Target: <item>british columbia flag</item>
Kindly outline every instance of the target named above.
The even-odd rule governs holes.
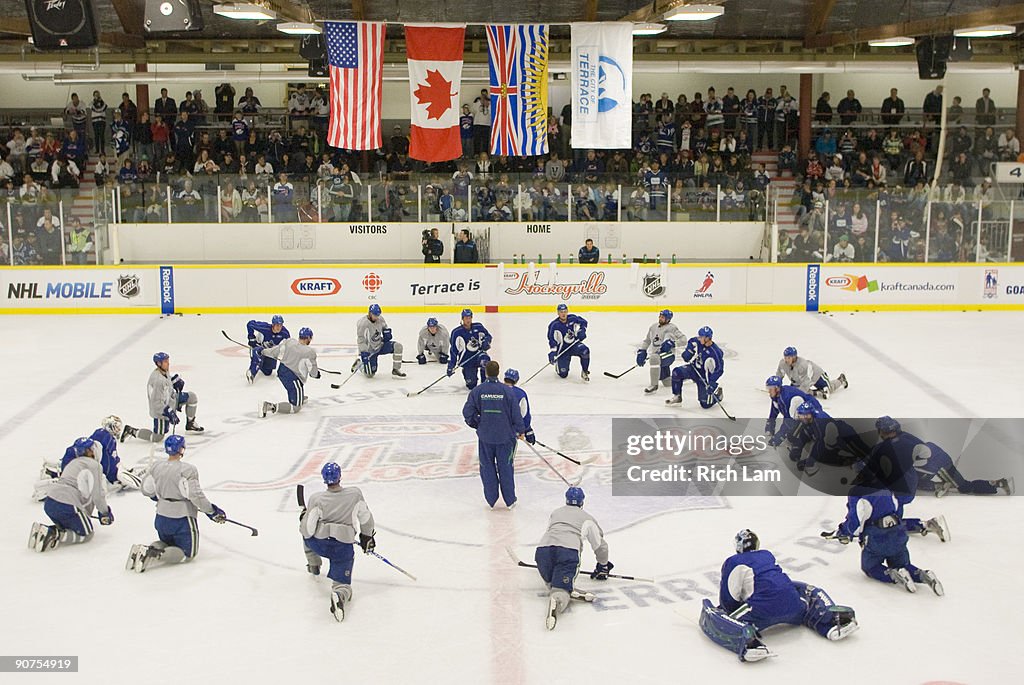
[[[548,150],[547,136],[548,130],[547,110],[548,106],[547,80],[548,50],[548,27],[544,25],[488,25],[486,29],[489,49],[490,93],[492,121],[491,134],[491,153],[496,155],[531,156],[546,154]]]

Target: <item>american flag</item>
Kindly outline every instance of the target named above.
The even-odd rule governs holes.
[[[372,150],[382,146],[381,115],[383,59],[383,47],[386,24],[378,22],[328,22],[324,27],[330,73],[330,112],[328,142],[332,147],[355,150]]]

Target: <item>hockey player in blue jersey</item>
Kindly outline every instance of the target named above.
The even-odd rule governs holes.
[[[264,321],[250,320],[247,324],[247,338],[250,349],[250,364],[245,375],[249,383],[252,384],[256,375],[259,370],[266,376],[270,376],[278,363],[274,358],[260,355],[257,348],[266,349],[277,345],[290,337],[289,331],[284,326],[284,318],[280,315],[274,315],[269,323]]]
[[[517,439],[524,437],[525,427],[519,407],[519,400],[513,388],[498,382],[499,366],[496,361],[489,361],[486,367],[486,379],[482,384],[471,390],[463,409],[463,416],[466,424],[477,431],[480,472],[485,500],[492,509],[496,503],[500,492],[506,507],[512,508],[516,502],[513,459],[516,451]]]
[[[517,385],[520,378],[520,374],[516,369],[508,368],[504,373],[504,383],[511,388],[518,402],[525,429],[524,434],[524,440],[531,445],[536,443],[536,438],[532,426],[532,419],[529,400],[526,391]]]
[[[816,474],[818,462],[836,466],[848,466],[864,458],[871,450],[854,428],[844,421],[833,418],[820,408],[820,403],[803,402],[797,409],[797,422],[789,438],[790,445],[789,458],[795,462],[798,471],[807,471],[810,476]]]
[[[707,409],[723,399],[723,390],[719,385],[719,381],[724,371],[724,359],[722,351],[713,341],[713,331],[709,326],[703,326],[698,331],[697,336],[689,339],[681,357],[685,365],[677,366],[672,372],[672,397],[666,401],[666,405],[682,404],[681,394],[683,382],[688,379],[696,384],[700,406]]]
[[[768,444],[773,447],[780,445],[786,440],[797,426],[797,411],[800,405],[807,402],[817,410],[821,411],[821,406],[818,400],[793,385],[785,386],[780,376],[770,376],[765,382],[766,390],[771,399],[771,410],[765,426],[765,433],[770,436]],[[780,426],[776,432],[777,420],[780,416],[782,420]]]
[[[461,325],[451,332],[450,351],[447,368],[447,376],[452,376],[457,368],[461,368],[467,388],[471,390],[476,387],[479,381],[485,380],[485,367],[490,358],[486,353],[491,347],[492,337],[483,325],[473,321],[473,311],[466,307],[461,314]]]
[[[557,307],[557,318],[549,324],[547,334],[548,343],[550,348],[548,358],[549,364],[556,364],[556,370],[560,378],[567,378],[569,371],[571,357],[579,357],[582,371],[581,376],[584,382],[589,381],[590,350],[583,342],[587,336],[587,321],[576,314],[569,314],[567,305],[560,303]]]
[[[847,496],[847,514],[845,520],[833,531],[822,532],[821,536],[847,544],[856,537],[862,547],[861,568],[866,575],[881,582],[899,585],[909,592],[916,592],[916,583],[928,584],[937,595],[942,596],[944,591],[935,574],[928,570],[920,569],[912,564],[907,546],[908,537],[906,528],[900,516],[901,506],[895,495],[887,489],[870,485],[854,485]]]
[[[839,641],[859,629],[853,608],[835,605],[825,590],[802,582],[791,580],[778,564],[772,552],[761,550],[757,534],[746,528],[735,535],[735,553],[724,562],[721,572],[719,603],[717,607],[705,598],[700,619],[700,628],[712,641],[737,653],[741,661],[750,662],[762,660],[772,654],[760,640],[760,631],[778,624],[804,625],[830,640]]]

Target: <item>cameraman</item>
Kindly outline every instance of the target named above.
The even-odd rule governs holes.
[[[439,238],[439,231],[436,227],[430,230],[423,230],[421,241],[421,251],[424,256],[424,263],[440,263],[444,248],[443,242]]]

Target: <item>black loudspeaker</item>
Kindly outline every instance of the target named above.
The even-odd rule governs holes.
[[[95,48],[98,44],[98,23],[92,0],[26,0],[26,7],[34,44],[39,50]]]
[[[195,31],[201,31],[204,27],[199,0],[145,0],[144,28],[149,33]]]
[[[308,67],[308,76],[311,78],[326,78],[329,74],[329,66],[326,59],[320,60],[313,59],[315,60],[310,60]]]
[[[299,46],[299,53],[302,58],[310,61],[317,60],[326,60],[326,45],[323,36],[319,34],[317,35],[308,35],[301,38]]]
[[[919,39],[915,47],[920,80],[932,80],[941,79],[945,76],[948,58],[952,42],[952,36],[935,38],[927,37]]]

